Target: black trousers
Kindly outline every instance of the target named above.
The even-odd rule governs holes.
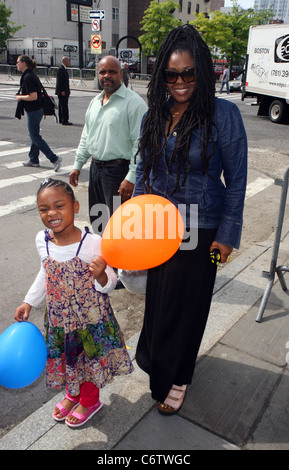
[[[61,96],[63,95],[58,95],[59,105],[58,109],[59,119],[59,123],[65,123],[69,121],[69,112],[68,105],[69,95]]]
[[[198,352],[204,332],[209,312],[216,273],[216,266],[212,264],[209,254],[209,248],[215,236],[215,230],[209,230],[199,229],[198,234],[198,244],[195,250],[179,250],[172,258],[162,265],[148,271],[144,322],[137,347],[136,358],[138,364],[150,377],[150,386],[153,399],[163,402],[173,384],[178,385],[191,384]]]
[[[89,184],[88,194],[89,196],[89,214],[90,220],[94,233],[102,234],[106,224],[113,212],[115,202],[114,197],[118,196],[118,192],[120,184],[125,178],[128,172],[129,164],[128,160],[121,159],[100,163],[92,159],[90,167]]]

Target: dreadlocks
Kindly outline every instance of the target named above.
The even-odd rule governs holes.
[[[192,131],[198,128],[199,134],[199,147],[201,147],[202,165],[203,174],[208,172],[209,162],[213,152],[213,145],[212,130],[214,111],[215,85],[215,76],[210,52],[208,47],[194,27],[189,24],[173,29],[166,37],[160,49],[155,62],[151,79],[148,88],[148,111],[143,124],[143,130],[138,151],[143,155],[143,178],[146,191],[150,192],[157,174],[158,164],[166,144],[164,124],[163,123],[165,114],[169,112],[170,118],[172,118],[167,106],[168,94],[163,74],[172,53],[187,51],[193,56],[196,79],[196,87],[188,107],[177,125],[178,130],[174,150],[170,160],[170,166],[176,158],[178,167],[176,184],[173,193],[179,189],[181,168],[184,168],[184,179],[180,184],[184,184],[190,168],[189,159],[189,154]],[[208,143],[212,142],[212,154],[207,156]],[[151,169],[153,174],[153,181],[149,182]]]

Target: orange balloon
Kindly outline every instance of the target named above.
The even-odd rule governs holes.
[[[178,249],[183,240],[184,230],[184,225],[182,217],[176,206],[172,203],[163,197],[149,194],[145,195],[137,196],[125,202],[114,212],[105,228],[102,239],[101,246],[102,257],[112,267],[128,270],[145,270],[160,265],[172,257]]]

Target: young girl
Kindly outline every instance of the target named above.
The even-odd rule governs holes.
[[[15,311],[15,319],[19,321],[28,319],[31,308],[40,304],[46,295],[45,333],[48,350],[47,375],[47,387],[58,388],[65,385],[67,393],[63,401],[56,404],[53,414],[55,421],[65,421],[69,427],[80,427],[103,407],[99,399],[99,388],[112,381],[115,375],[130,374],[133,369],[123,338],[122,333],[112,311],[108,295],[114,288],[117,280],[114,270],[102,259],[100,250],[101,236],[94,234],[90,234],[87,229],[83,231],[74,225],[74,216],[79,210],[79,205],[70,186],[63,181],[47,178],[42,183],[37,194],[38,209],[43,223],[48,229],[37,233],[36,244],[41,260],[41,268],[24,301]]]

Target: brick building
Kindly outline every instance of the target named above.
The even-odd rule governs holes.
[[[175,17],[181,19],[184,24],[195,19],[195,13],[205,12],[209,11],[210,7],[212,1],[216,2],[220,2],[221,6],[225,5],[224,4],[224,0],[195,0],[191,1],[187,0],[174,0],[180,7],[173,13]],[[144,12],[148,7],[150,3],[150,0],[128,0],[128,35],[138,38],[142,33],[140,29],[140,21],[142,20]],[[128,47],[134,48],[138,46],[136,46],[136,42],[132,39],[128,37]],[[166,1],[164,0],[158,0],[159,3]]]

